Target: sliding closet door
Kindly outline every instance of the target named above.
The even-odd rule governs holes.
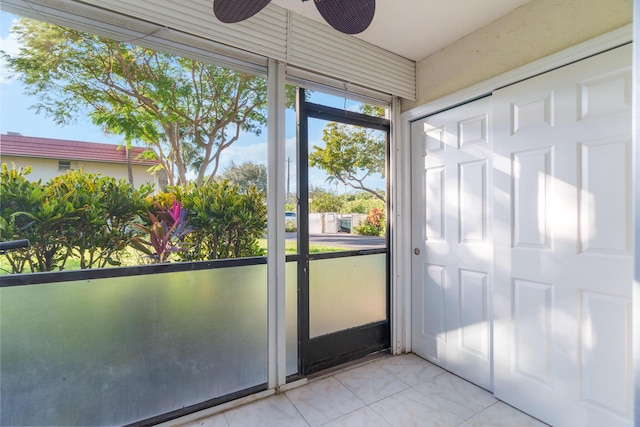
[[[413,215],[412,310],[412,339],[414,352],[486,389],[491,390],[491,291],[493,253],[491,231],[491,169],[490,98],[485,98],[427,117],[412,124]]]
[[[494,93],[494,238],[495,254],[494,311],[494,392],[497,397],[555,426],[631,426],[632,408],[631,319],[632,249],[631,207],[631,48],[625,46],[503,89]]]

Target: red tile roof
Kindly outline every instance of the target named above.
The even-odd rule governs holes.
[[[76,141],[24,136],[13,134],[1,134],[0,139],[0,155],[8,155],[26,157],[46,158],[60,160],[74,160],[116,163],[127,163],[126,151],[123,146],[118,150],[119,145]],[[158,161],[140,160],[135,159],[146,148],[132,147],[131,152],[132,163],[140,165],[156,165]]]

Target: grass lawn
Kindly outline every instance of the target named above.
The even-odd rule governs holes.
[[[342,247],[328,246],[315,244],[310,244],[309,253],[313,254],[331,252],[335,252],[348,251],[352,249]],[[286,240],[285,243],[285,252],[287,255],[294,254],[298,254],[297,247],[297,242]],[[265,250],[267,249],[267,239],[259,239],[259,247]]]
[[[128,247],[125,254],[122,255],[122,267],[127,266],[143,265],[147,264],[143,258],[143,255],[132,248]],[[71,256],[66,261],[64,267],[64,271],[80,270],[80,262],[79,258]],[[5,256],[0,255],[0,275],[11,274],[11,265]],[[31,273],[27,265],[22,273],[24,274]],[[106,265],[107,268],[114,268],[119,266]]]
[[[310,244],[309,252],[313,254],[332,252],[348,251],[352,249],[341,247],[329,246],[314,244]],[[140,254],[131,249],[127,255],[123,258],[123,266],[142,265],[144,264]],[[10,274],[11,269],[7,260],[4,256],[0,256],[0,275]],[[65,270],[76,270],[80,269],[79,260],[72,257],[68,259],[65,265]],[[285,250],[287,255],[292,254],[297,254],[297,242],[293,241],[285,241]],[[260,248],[264,249],[266,252],[267,244],[267,239],[260,239],[258,243]],[[28,269],[24,271],[28,274]]]

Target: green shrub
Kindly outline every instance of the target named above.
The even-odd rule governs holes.
[[[366,219],[359,224],[358,226],[354,227],[354,234],[366,236],[379,236],[384,234],[385,228],[385,218],[384,211],[377,208],[373,208],[369,213]]]
[[[13,273],[62,270],[72,256],[80,268],[104,267],[108,265],[118,265],[134,233],[129,223],[147,208],[144,199],[153,189],[149,186],[142,186],[138,191],[124,180],[118,181],[110,177],[103,177],[78,171],[69,171],[65,174],[54,178],[43,185],[40,181],[30,182],[25,178],[31,168],[11,170],[3,163],[0,178],[0,224],[2,240],[29,239],[31,248],[15,251],[5,254]]]
[[[376,198],[357,198],[353,200],[348,200],[344,205],[343,213],[356,213],[365,214],[369,213],[372,209],[376,208],[383,211],[386,209],[386,205],[384,201]]]
[[[297,231],[297,220],[293,219],[289,219],[285,221],[285,232],[293,232]]]
[[[366,220],[365,220],[358,225],[359,226],[354,227],[353,231],[355,235],[370,236],[379,236],[380,232],[378,228],[371,224]]]
[[[341,212],[343,207],[343,202],[342,198],[334,194],[329,192],[319,191],[315,190],[314,194],[310,195],[311,199],[309,209],[310,207],[310,212],[316,213],[337,212]]]
[[[5,241],[21,239],[29,239],[33,244],[40,235],[36,225],[37,219],[33,216],[42,211],[41,207],[44,194],[44,190],[40,182],[30,182],[24,177],[31,173],[31,168],[10,169],[3,162],[0,172],[0,219],[0,240]],[[33,245],[29,248],[10,251],[3,255],[11,267],[11,273],[20,273],[26,269],[32,271],[43,271],[47,262],[41,259],[42,269],[32,256]],[[57,248],[50,248],[51,254],[49,264],[55,262],[59,257]]]
[[[191,184],[173,189],[177,197],[185,208],[190,211],[191,224],[197,231],[188,235],[187,240],[192,244],[192,250],[180,255],[182,259],[192,261],[257,256],[264,255],[264,250],[259,247],[259,239],[263,237],[266,225],[266,206],[264,202],[264,193],[258,191],[255,186],[251,186],[244,192],[240,192],[237,185],[225,180],[221,182],[212,182],[200,185]]]
[[[107,177],[75,170],[56,177],[49,181],[46,187],[46,192],[52,199],[65,200],[73,214],[67,217],[64,222],[67,231],[64,242],[72,255],[80,260],[80,269],[95,268],[102,268],[108,265],[120,265],[123,252],[136,232],[128,225],[147,209],[144,199],[153,189],[146,184],[137,190],[123,179],[119,181],[112,177]]]
[[[67,229],[67,225],[73,222],[75,215],[75,207],[66,199],[53,196],[47,191],[47,186],[37,182],[28,182],[25,177],[29,170],[10,170],[3,164],[1,177],[2,187],[1,216],[8,222],[8,226],[12,231],[12,239],[28,239],[32,245],[26,250],[14,252],[10,256],[17,257],[23,257],[23,269],[28,269],[32,272],[50,271],[63,268],[70,254],[67,238],[73,231]]]
[[[146,199],[153,191],[153,185],[146,184],[136,188],[123,179],[119,180],[109,177],[103,177],[101,181],[101,191],[104,202],[108,208],[105,212],[107,216],[104,228],[95,233],[100,238],[93,243],[101,250],[101,258],[111,265],[121,265],[123,257],[128,257],[127,248],[131,239],[136,233],[130,223],[147,212],[148,206]]]
[[[266,208],[263,194],[254,185],[242,193],[237,186],[227,181],[173,188],[174,192],[149,196],[153,190],[151,186],[146,185],[136,189],[125,181],[77,171],[70,171],[43,184],[39,181],[31,182],[24,177],[30,173],[30,168],[11,170],[3,163],[0,175],[0,240],[30,239],[31,246],[4,254],[3,267],[13,273],[63,270],[70,259],[74,268],[91,268],[121,265],[124,258],[136,257],[131,244],[145,246],[143,236],[150,237],[145,231],[162,224],[162,219],[156,215],[156,226],[148,214],[150,210],[175,209],[175,200],[180,201],[185,209],[184,223],[197,230],[192,233],[179,233],[180,246],[165,245],[161,258],[166,260],[170,254],[174,259],[188,261],[257,256],[265,253],[258,243],[264,234],[266,223]]]

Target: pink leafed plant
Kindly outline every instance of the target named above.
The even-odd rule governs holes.
[[[165,208],[158,205],[158,209],[156,213],[148,212],[148,216],[151,222],[151,226],[147,226],[137,223],[132,224],[149,236],[147,241],[142,236],[138,236],[131,239],[131,245],[136,249],[144,253],[152,259],[154,263],[163,263],[168,261],[170,255],[177,252],[184,252],[187,250],[185,246],[184,237],[194,229],[188,225],[189,221],[187,217],[188,213],[188,209],[183,209],[179,201],[174,201],[172,206]]]

